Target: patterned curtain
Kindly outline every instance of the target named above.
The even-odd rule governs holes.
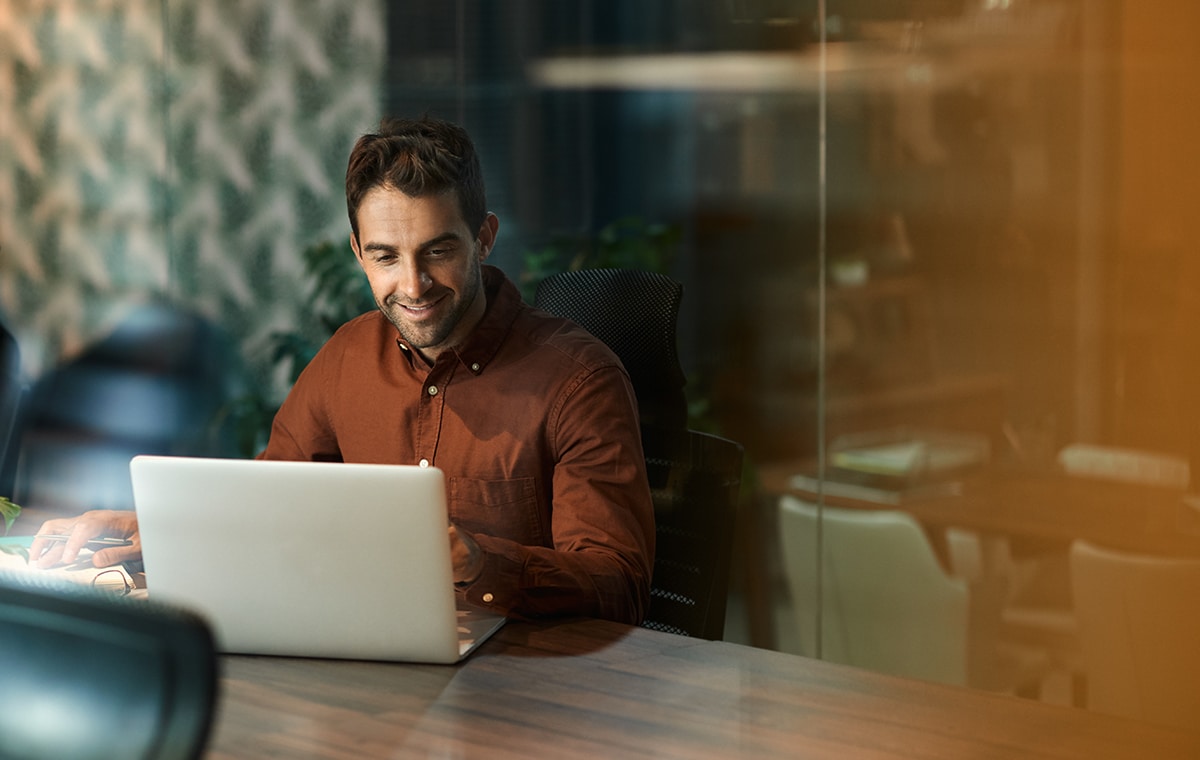
[[[343,3],[326,0],[0,0],[0,314],[20,338],[27,373],[37,375],[105,334],[127,309],[148,299],[165,299],[218,321],[251,353],[275,329],[293,329],[304,317],[301,251],[315,244],[344,241],[348,234],[342,185],[346,155],[356,136],[377,122],[386,42],[383,1]]]

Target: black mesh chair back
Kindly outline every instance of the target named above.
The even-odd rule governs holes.
[[[19,433],[24,386],[18,345],[14,337],[4,325],[0,322],[0,496],[12,497],[20,445]]]
[[[75,760],[122,758],[184,760],[200,757],[211,730],[217,696],[217,657],[211,631],[205,622],[193,614],[146,600],[117,597],[66,581],[54,583],[30,573],[0,572],[0,706],[0,758],[71,758]]]
[[[558,273],[539,284],[534,304],[543,310],[575,321],[609,346],[622,361],[630,375],[639,404],[643,445],[656,518],[656,548],[649,609],[643,627],[718,641],[723,635],[733,536],[742,465],[742,446],[732,441],[687,429],[686,381],[676,348],[677,321],[683,286],[662,274],[631,270],[603,269]]]
[[[683,286],[665,275],[645,271],[617,269],[593,269],[561,273],[551,276],[539,284],[535,297],[535,306],[550,313],[568,318],[582,326],[607,345],[618,355],[630,376],[638,399],[643,424],[684,429],[687,419],[686,397],[683,390],[686,380],[677,354],[676,328]]]

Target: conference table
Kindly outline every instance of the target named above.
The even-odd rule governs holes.
[[[296,758],[473,757],[638,758],[821,757],[844,758],[1200,758],[1200,735],[1014,697],[904,679],[812,659],[724,642],[704,641],[594,619],[535,623],[511,621],[464,662],[450,666],[234,655],[224,655],[217,712],[207,758],[291,757]]]
[[[1067,475],[1059,470],[995,466],[974,471],[935,488],[892,493],[883,489],[847,488],[831,479],[818,489],[814,462],[781,461],[762,464],[756,469],[756,497],[743,517],[742,553],[746,556],[744,586],[749,614],[751,642],[770,649],[774,646],[773,601],[770,590],[779,583],[778,533],[777,520],[779,497],[788,494],[810,502],[822,501],[828,506],[865,510],[903,510],[918,519],[942,564],[951,567],[945,529],[954,527],[974,531],[982,542],[985,562],[993,546],[1015,541],[1064,550],[1076,539],[1135,553],[1200,557],[1200,500],[1181,489]]]
[[[861,489],[862,496],[838,489],[835,482],[821,496],[829,505],[862,509],[903,509],[928,526],[969,528],[985,533],[1065,543],[1078,539],[1135,552],[1200,556],[1200,507],[1184,490],[1069,475],[1056,470],[992,467],[973,472],[947,484],[955,488],[940,492],[897,493],[892,501],[871,498],[871,489]],[[771,508],[780,494],[792,494],[809,501],[819,497],[815,487],[798,485],[795,475],[812,472],[812,466],[788,462],[767,464],[759,468],[759,490]]]

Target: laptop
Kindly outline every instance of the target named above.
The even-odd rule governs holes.
[[[210,622],[220,652],[451,664],[464,658],[503,625],[505,618],[480,609],[456,607],[448,536],[444,476],[440,469],[403,465],[352,464],[140,455],[131,459],[130,468],[149,598],[196,610]]]

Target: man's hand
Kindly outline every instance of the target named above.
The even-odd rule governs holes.
[[[121,538],[130,540],[130,545],[106,548],[95,552],[92,556],[92,564],[98,568],[141,559],[140,537],[135,512],[123,510],[92,510],[74,518],[48,520],[39,528],[38,535],[69,535],[67,541],[35,538],[31,545],[29,554],[30,562],[42,568],[49,568],[59,564],[67,564],[75,561],[79,552],[90,540],[98,538]]]
[[[449,530],[454,583],[468,583],[474,581],[483,570],[483,561],[482,554],[475,540],[468,534],[464,532],[459,532],[455,526],[451,525]]]

